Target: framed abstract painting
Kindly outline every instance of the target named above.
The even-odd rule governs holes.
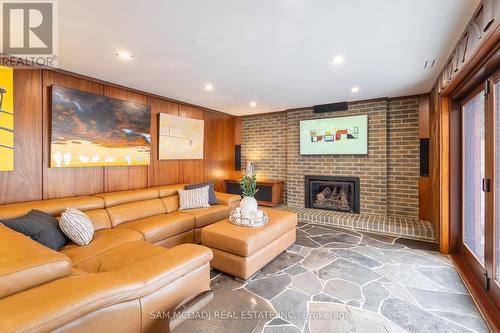
[[[368,115],[362,115],[358,116],[354,116],[300,121],[300,155],[341,155],[345,154],[352,155],[364,155],[368,154]]]
[[[202,120],[181,117],[163,113],[159,113],[159,118],[159,160],[174,160],[197,159],[203,159],[204,155],[204,121]]]
[[[52,91],[51,162],[50,167],[55,168],[78,167],[117,166],[150,165],[151,127],[151,111],[150,106],[53,85]]]

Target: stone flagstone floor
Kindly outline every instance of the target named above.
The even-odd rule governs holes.
[[[213,271],[211,283],[214,294],[213,300],[174,330],[174,333],[212,332],[221,333],[231,333],[262,332],[266,333],[381,332],[489,332],[487,327],[448,257],[435,252],[420,249],[413,243],[390,237],[331,227],[300,223],[297,232],[297,242],[244,284],[222,273]]]

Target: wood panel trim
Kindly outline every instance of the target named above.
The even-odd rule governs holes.
[[[419,194],[419,220],[432,221],[432,200],[433,202],[431,175],[430,176],[431,162],[431,148],[429,144],[428,158],[429,166],[429,172],[428,176],[419,176],[418,182]],[[429,139],[431,130],[430,125],[430,116],[431,94],[424,94],[419,97],[419,139]]]
[[[449,111],[449,101],[447,97],[442,97],[440,103],[439,122],[440,134],[439,145],[440,159],[439,163],[440,195],[439,202],[440,200],[440,236],[440,249],[441,253],[450,253],[450,219],[449,212],[450,185],[449,181],[450,159],[450,133],[449,122],[450,118]]]
[[[241,145],[242,143],[242,117],[236,117],[235,120],[235,124],[234,128],[235,134],[235,144],[237,145]]]
[[[429,138],[430,136],[429,114],[430,110],[430,94],[424,94],[419,97],[419,137],[422,138]]]
[[[449,227],[450,253],[459,253],[460,242],[462,229],[461,229],[462,195],[461,185],[462,173],[462,150],[461,141],[462,121],[461,106],[459,100],[452,100],[450,106],[450,168],[449,172],[450,186],[450,218]]]
[[[432,205],[431,210],[432,222],[438,241],[440,238],[440,231],[441,227],[440,222],[440,147],[440,128],[439,105],[439,96],[436,85],[431,92],[431,106],[429,114],[430,118],[430,128],[429,149],[430,153],[429,162],[430,163],[429,174],[430,183],[432,184],[431,188],[432,192]]]
[[[464,98],[472,90],[482,81],[488,76],[492,73],[496,71],[500,62],[500,40],[498,40],[496,44],[487,52],[485,52],[485,55],[474,69],[457,85],[454,90],[449,93],[450,99],[457,99]]]
[[[493,32],[483,38],[482,44],[476,49],[474,54],[469,58],[463,66],[458,74],[448,84],[440,93],[444,96],[448,96],[456,93],[456,92],[464,83],[468,81],[468,77],[474,73],[478,67],[481,67],[485,59],[489,58],[489,52],[493,49],[495,49],[498,45],[500,41],[500,22],[496,22],[497,26],[495,28]]]
[[[484,318],[491,332],[500,332],[500,312],[490,299],[479,282],[459,255],[451,255],[452,262],[474,301],[480,312]]]

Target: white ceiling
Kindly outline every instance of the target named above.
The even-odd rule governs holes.
[[[71,71],[156,94],[237,115],[274,111],[341,101],[420,94],[430,91],[439,72],[480,0],[183,0],[63,0],[59,2],[59,67]],[[135,57],[127,62],[114,55],[119,50],[129,50]],[[333,66],[329,60],[336,55],[342,55],[345,62],[340,66]],[[437,59],[433,70],[424,70],[424,62],[429,59]],[[209,82],[215,85],[215,91],[207,92],[202,88]],[[361,91],[352,95],[350,88],[357,85]],[[249,108],[250,101],[258,101],[258,108]]]

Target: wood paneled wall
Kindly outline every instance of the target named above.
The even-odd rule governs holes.
[[[433,200],[432,191],[432,181],[430,176],[419,176],[419,219],[433,222],[435,232],[437,233],[439,228],[438,224],[433,220],[432,213],[432,204]],[[426,138],[430,139],[430,94],[426,94],[419,97],[419,138],[422,139]],[[431,149],[429,149],[429,173],[432,166],[430,155]]]
[[[0,172],[0,204],[85,195],[106,192],[142,188],[160,185],[214,181],[218,191],[223,189],[223,179],[234,176],[234,150],[236,117],[160,97],[95,80],[56,71],[36,69],[14,69],[15,154],[15,169],[11,172]],[[51,89],[53,84],[144,104],[151,105],[152,160],[150,166],[76,168],[58,169],[50,169]],[[182,160],[158,161],[158,113],[167,113],[205,121],[204,160]]]

